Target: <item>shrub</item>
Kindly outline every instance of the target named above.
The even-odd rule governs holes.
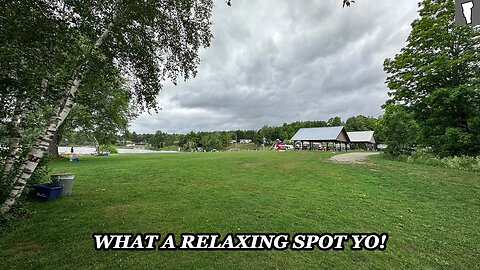
[[[385,113],[379,121],[376,129],[377,133],[383,138],[383,142],[389,146],[384,151],[394,156],[409,155],[414,150],[413,148],[418,140],[418,125],[414,119],[414,114],[409,109],[404,106],[398,105],[388,105],[385,109]]]
[[[465,170],[474,170],[476,166],[477,167],[480,166],[477,161],[480,157],[475,158],[471,157],[463,156],[465,157],[458,157],[454,156],[456,157],[447,157],[442,159],[443,162],[446,167],[454,169]]]
[[[436,157],[434,155],[430,149],[422,148],[418,148],[410,154],[412,155],[410,156],[409,156],[407,161],[411,163],[424,164],[424,165],[435,166],[442,166],[442,161]]]
[[[395,161],[403,162],[407,162],[409,157],[410,156],[402,155],[396,155],[392,154],[389,152],[383,152],[382,155],[384,158]]]
[[[476,171],[480,171],[480,156],[477,156],[475,159],[476,161],[474,165],[472,167],[473,170]]]
[[[480,156],[474,157],[464,156],[458,157],[460,156],[448,157],[440,158],[434,155],[430,149],[422,148],[418,148],[407,158],[407,162],[412,163],[443,167],[460,170],[476,171],[480,171]]]
[[[102,145],[100,148],[101,151],[104,152],[108,152],[112,154],[118,154],[118,149],[113,145]]]

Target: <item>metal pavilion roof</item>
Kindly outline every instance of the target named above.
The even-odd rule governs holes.
[[[359,132],[347,132],[351,142],[354,143],[376,143],[375,139],[374,138],[374,131],[363,131]]]
[[[293,141],[344,141],[348,142],[348,134],[344,131],[344,127],[322,127],[320,128],[303,128],[298,131],[291,139]],[[344,136],[342,136],[342,133],[345,133]],[[341,138],[345,136],[347,138]]]

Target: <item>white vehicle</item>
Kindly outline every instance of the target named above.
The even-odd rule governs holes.
[[[296,148],[292,145],[284,145],[286,151],[287,150],[293,150]]]

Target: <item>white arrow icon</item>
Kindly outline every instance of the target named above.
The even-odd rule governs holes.
[[[472,10],[474,6],[473,0],[462,4],[463,14],[466,20],[467,24],[471,24],[472,22]]]

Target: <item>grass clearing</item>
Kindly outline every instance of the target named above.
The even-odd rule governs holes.
[[[70,172],[75,174],[73,196],[46,203],[31,202],[29,207],[35,212],[30,218],[17,221],[16,226],[0,237],[0,268],[58,268],[62,269],[83,268],[159,268],[240,269],[265,268],[269,269],[314,268],[339,269],[478,269],[480,226],[480,174],[385,160],[378,156],[372,156],[366,164],[337,164],[329,161],[330,153],[320,152],[247,152],[226,153],[127,154],[105,157],[82,156],[79,163],[71,163],[67,160],[59,160],[52,163],[53,173]],[[390,233],[386,251],[314,251],[308,252],[288,251],[138,251],[134,252],[120,251],[98,252],[93,249],[92,232],[137,232],[174,233],[177,237],[183,232],[217,232],[223,235],[229,232],[286,232],[292,234],[303,232],[329,233],[382,232]]]

